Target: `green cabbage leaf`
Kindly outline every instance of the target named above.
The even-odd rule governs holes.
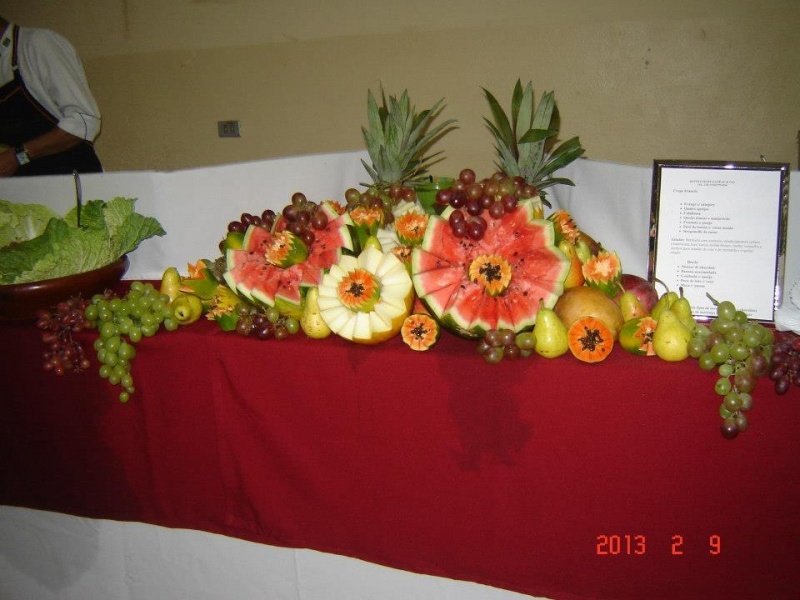
[[[0,198],[0,249],[12,244],[29,240],[41,235],[50,219],[60,217],[54,211],[45,205],[29,203],[14,203]]]
[[[0,248],[0,284],[28,283],[90,271],[104,266],[135,250],[141,242],[151,237],[166,235],[156,218],[144,216],[135,212],[135,199],[118,197],[108,201],[92,200],[83,205],[80,215],[81,227],[77,222],[77,209],[73,209],[62,218],[57,216],[49,218],[40,234],[34,237]]]

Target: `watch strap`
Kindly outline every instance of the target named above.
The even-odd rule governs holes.
[[[28,153],[23,144],[19,144],[15,149],[16,158],[20,166],[26,165],[31,162],[31,158]]]

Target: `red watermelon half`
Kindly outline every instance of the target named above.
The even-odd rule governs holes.
[[[338,261],[343,249],[353,250],[348,216],[340,214],[325,202],[322,206],[330,218],[325,230],[315,230],[315,240],[305,261],[283,268],[267,262],[265,255],[273,239],[273,232],[252,224],[246,231],[241,249],[228,249],[226,256],[226,270],[224,278],[229,287],[249,300],[267,306],[275,306],[282,314],[299,318],[302,313],[304,289],[318,285],[325,270]]]
[[[453,208],[446,209],[441,216],[431,216],[421,246],[414,249],[411,261],[412,278],[417,295],[444,327],[460,336],[471,339],[481,338],[489,329],[508,329],[519,332],[533,327],[541,301],[545,307],[552,308],[564,290],[563,283],[569,271],[571,261],[554,245],[555,235],[552,221],[535,218],[532,202],[522,199],[515,210],[497,219],[487,219],[487,228],[481,240],[455,236],[447,219]],[[483,284],[470,278],[470,265],[486,256],[502,258],[510,272],[510,281],[501,293],[487,291]]]

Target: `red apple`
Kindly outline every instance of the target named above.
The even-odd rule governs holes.
[[[645,310],[649,313],[652,309],[658,299],[658,293],[653,283],[641,277],[631,274],[622,274],[620,282],[624,290],[632,292],[637,298]],[[623,291],[619,291],[614,300],[618,303]]]

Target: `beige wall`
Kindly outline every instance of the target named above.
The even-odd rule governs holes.
[[[516,78],[533,81],[537,94],[554,89],[562,118],[562,138],[579,135],[590,159],[649,166],[655,158],[789,161],[796,170],[800,124],[800,0],[511,0],[409,1],[275,0],[0,0],[0,13],[24,25],[55,28],[78,47],[105,120],[97,146],[107,170],[168,170],[290,155],[361,149],[367,90],[383,85],[392,94],[408,89],[415,104],[423,109],[443,96],[447,105],[442,118],[457,118],[460,127],[438,145],[447,158],[434,169],[437,174],[454,173],[467,165],[488,176],[494,159],[492,142],[481,118],[489,113],[480,87],[487,87],[506,105]],[[217,120],[240,119],[242,135],[238,140],[217,138]]]

